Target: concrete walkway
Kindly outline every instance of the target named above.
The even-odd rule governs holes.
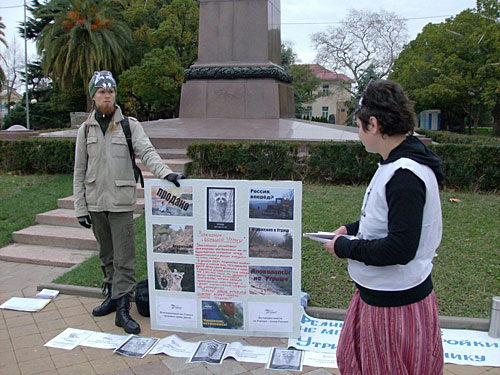
[[[279,372],[265,369],[264,365],[240,362],[228,358],[220,365],[185,364],[186,358],[175,358],[164,355],[149,355],[142,359],[134,359],[114,354],[109,350],[78,347],[70,351],[60,349],[46,348],[44,344],[67,328],[75,328],[112,333],[124,334],[123,330],[114,325],[114,314],[104,317],[94,318],[91,313],[92,308],[101,303],[101,299],[76,296],[60,295],[41,312],[34,313],[0,310],[0,375],[32,374],[49,375],[87,375],[96,374],[119,375],[154,375],[159,374],[206,375],[215,374],[219,375],[248,374],[258,375],[267,374],[292,374],[298,372]],[[35,297],[37,285],[50,282],[56,277],[66,272],[66,268],[0,261],[0,304],[13,296]],[[450,365],[446,364],[444,375],[500,375],[500,368]],[[225,336],[210,335],[209,337],[228,342],[239,341],[247,345],[287,347],[287,339],[229,337]],[[174,333],[165,331],[151,331],[148,318],[141,317],[134,306],[130,312],[142,327],[142,336],[157,337],[165,337]],[[311,367],[304,367],[302,373],[313,375],[339,374],[338,369],[327,369]],[[197,341],[208,339],[208,335],[175,333],[184,340]]]

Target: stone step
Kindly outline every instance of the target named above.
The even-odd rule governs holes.
[[[432,139],[430,138],[428,138],[424,135],[417,132],[414,133],[414,134],[423,144],[428,145],[433,143]]]
[[[69,196],[67,197],[58,199],[57,204],[58,208],[74,210],[74,198],[73,196]],[[142,197],[138,197],[136,201],[136,208],[134,212],[138,214],[140,214],[145,211],[144,210],[144,198]],[[143,191],[141,195],[144,195]],[[151,172],[147,172],[145,173],[149,173]]]
[[[36,223],[39,224],[72,227],[81,228],[76,217],[73,209],[67,209],[60,208],[36,215]],[[134,219],[140,216],[140,214],[134,214]]]
[[[156,150],[160,156],[164,159],[187,159],[186,149],[182,149],[182,148],[178,149],[174,149],[166,148],[168,149],[162,148],[164,149],[158,149]]]
[[[81,263],[90,257],[97,254],[97,251],[80,250],[69,248],[52,247],[48,246],[13,243],[0,249],[0,260],[24,263],[38,264],[61,267],[71,267]]]
[[[43,213],[37,214],[36,216],[35,223],[40,224],[58,226],[76,227],[79,228],[81,227],[76,218],[74,210],[70,209],[60,208]]]
[[[96,251],[98,249],[96,240],[93,234],[92,230],[85,228],[63,227],[51,225],[37,224],[12,233],[14,242],[25,244],[38,245],[65,248]]]
[[[164,163],[168,165],[171,170],[176,173],[179,173],[184,174],[186,165],[192,162],[192,160],[184,157],[185,158],[167,159],[163,159]],[[149,171],[146,166],[142,163],[140,159],[136,158],[136,163],[139,168],[143,171],[143,175],[145,179],[144,172],[146,171],[150,172]],[[151,174],[152,178],[155,176]]]

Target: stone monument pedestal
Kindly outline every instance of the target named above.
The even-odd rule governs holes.
[[[295,118],[294,95],[292,87],[276,80],[275,79],[258,79],[212,80],[191,80],[182,85],[182,89],[179,118],[229,118],[252,119],[266,119]]]
[[[264,119],[295,118],[295,111],[293,88],[289,85],[293,78],[280,66],[281,52],[280,29],[280,0],[200,0],[200,15],[198,61],[185,71],[186,82],[182,87],[179,118],[215,118]]]

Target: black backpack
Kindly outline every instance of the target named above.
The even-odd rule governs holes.
[[[127,116],[124,116],[124,118],[121,122],[121,125],[126,138],[127,144],[128,144],[129,152],[131,159],[135,177],[135,180],[137,183],[140,177],[141,187],[144,188],[144,180],[142,172],[140,168],[136,165],[135,160],[135,155],[132,144],[132,139],[130,127],[129,120]]]
[[[148,284],[148,279],[139,282],[136,287],[135,296],[135,300],[137,309],[140,314],[145,317],[150,317],[149,295]]]
[[[135,180],[137,183],[140,179],[142,189],[144,187],[144,180],[142,172],[136,164],[135,159],[135,155],[132,144],[132,138],[129,120],[128,116],[124,116],[124,118],[121,122],[122,129],[125,135],[134,172]],[[85,134],[87,138],[88,133],[88,129],[87,124],[85,124],[86,128],[85,129]]]

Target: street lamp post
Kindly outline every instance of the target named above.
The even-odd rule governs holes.
[[[26,94],[25,92],[26,100],[26,122],[28,131],[30,129],[29,114],[29,109],[28,88],[28,78],[27,57],[27,23],[26,11],[27,9],[26,4],[26,0],[24,0],[24,28],[25,50],[25,88]]]

